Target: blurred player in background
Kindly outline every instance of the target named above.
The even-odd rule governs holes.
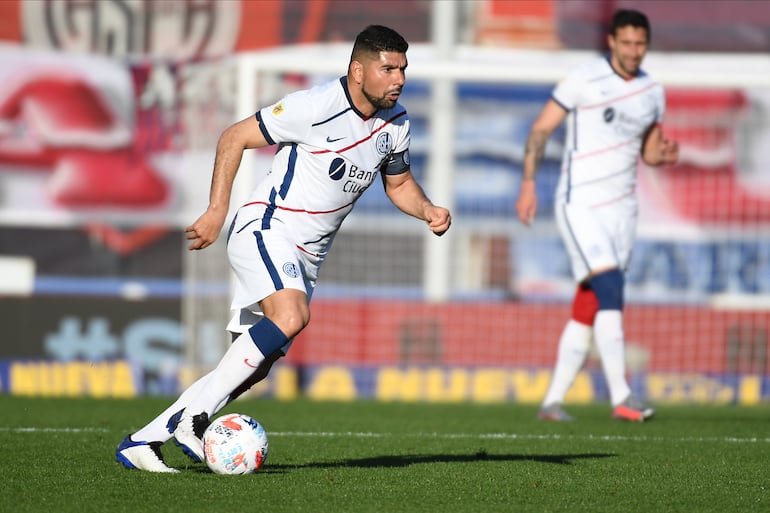
[[[665,109],[664,89],[640,68],[650,40],[650,25],[645,14],[632,10],[619,10],[614,14],[608,36],[609,54],[577,68],[558,84],[532,127],[526,144],[521,187],[516,206],[519,219],[527,226],[533,221],[537,206],[535,177],[548,137],[567,118],[567,130],[561,173],[555,196],[555,218],[571,262],[572,272],[578,284],[572,307],[572,316],[561,334],[557,359],[550,386],[538,415],[541,419],[557,421],[574,420],[562,407],[565,395],[585,361],[593,337],[609,388],[614,419],[642,421],[654,415],[654,410],[632,394],[626,379],[624,355],[623,310],[624,273],[630,257],[637,222],[636,171],[638,157],[651,166],[676,163],[678,156],[678,143],[664,138],[660,126]]]
[[[409,163],[410,124],[406,111],[398,102],[405,80],[407,42],[391,28],[373,25],[360,32],[354,44],[346,76],[314,88],[294,93],[226,129],[220,137],[216,152],[208,209],[186,230],[191,250],[205,249],[217,240],[228,213],[231,191],[244,150],[278,144],[270,172],[256,187],[246,204],[240,207],[230,227],[227,243],[229,260],[237,279],[232,307],[235,315],[227,327],[235,339],[215,369],[191,385],[173,404],[143,428],[125,438],[117,448],[117,460],[126,467],[155,472],[178,472],[163,462],[160,445],[171,438],[195,461],[204,460],[202,434],[216,412],[266,376],[275,360],[286,354],[293,340],[308,324],[310,316],[309,304],[319,271],[341,224],[360,195],[381,175],[388,198],[403,212],[426,222],[430,230],[441,236],[452,224],[449,210],[432,204],[412,175]]]

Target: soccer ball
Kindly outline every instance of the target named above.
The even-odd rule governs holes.
[[[203,438],[205,461],[208,466],[215,474],[247,474],[256,472],[263,465],[268,453],[268,441],[266,433],[262,425],[254,419],[245,414],[231,413],[219,417],[212,422],[204,433]]]

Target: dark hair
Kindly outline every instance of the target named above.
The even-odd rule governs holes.
[[[403,37],[393,29],[380,25],[370,25],[360,32],[356,38],[351,55],[351,61],[357,59],[363,53],[368,53],[391,52],[406,53],[409,45]]]
[[[628,26],[645,29],[646,30],[648,43],[651,40],[651,31],[649,21],[646,15],[641,12],[634,10],[628,10],[622,9],[615,12],[611,21],[610,34],[617,35],[617,30],[623,27]]]

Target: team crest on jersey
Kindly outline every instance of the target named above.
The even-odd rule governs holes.
[[[389,132],[384,132],[379,134],[376,140],[376,146],[377,152],[381,155],[386,155],[391,152],[392,146],[392,138]]]
[[[603,115],[603,117],[606,123],[611,123],[615,116],[615,112],[612,107],[608,107],[604,110]]]
[[[285,109],[284,110],[284,106],[282,102],[278,102],[280,103],[275,104],[272,110],[272,115],[277,116],[283,113]]]
[[[299,276],[299,271],[296,265],[292,261],[284,263],[282,268],[284,273],[291,278],[295,278]]]

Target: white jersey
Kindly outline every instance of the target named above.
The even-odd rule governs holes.
[[[309,89],[290,94],[277,103],[256,113],[263,134],[269,143],[279,145],[269,173],[256,187],[248,201],[238,212],[233,229],[239,230],[249,223],[249,229],[268,229],[278,221],[294,237],[297,245],[303,252],[311,254],[320,262],[324,259],[341,224],[359,197],[387,167],[401,173],[408,169],[408,150],[410,139],[410,126],[406,110],[397,102],[392,109],[380,110],[368,118],[355,108],[349,94],[346,77]],[[403,160],[400,166],[392,163],[395,154]]]
[[[636,77],[626,80],[614,71],[606,57],[601,57],[578,68],[556,86],[552,94],[553,99],[568,112],[566,136],[562,167],[556,198],[556,204],[570,203],[591,206],[605,205],[628,198],[635,202],[636,168],[645,133],[656,123],[661,122],[665,108],[664,88],[640,69]]]

